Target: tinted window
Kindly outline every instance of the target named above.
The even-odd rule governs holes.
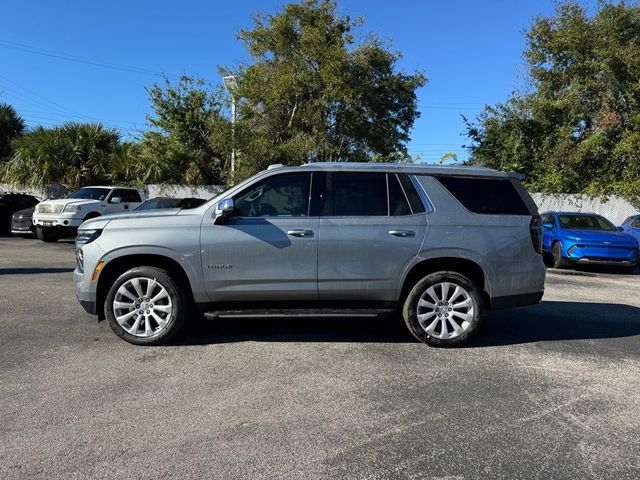
[[[640,228],[640,218],[638,218],[638,219],[634,221],[631,225],[632,227],[636,228]]]
[[[110,190],[106,188],[94,188],[91,187],[87,188],[82,188],[75,192],[71,194],[68,198],[81,199],[90,199],[97,200],[101,201],[105,199],[108,194]]]
[[[388,216],[386,173],[345,172],[332,174],[332,193],[333,215],[338,216]]]
[[[404,191],[409,201],[412,210],[414,214],[419,213],[425,212],[425,207],[422,202],[419,196],[413,183],[409,178],[407,174],[401,173],[397,175],[402,185]]]
[[[194,208],[203,204],[206,200],[198,198],[183,198],[178,205],[179,208],[187,209]]]
[[[396,175],[394,174],[388,174],[389,202],[389,214],[392,216],[409,215],[412,213],[404,192]]]
[[[616,227],[610,222],[604,218],[596,215],[580,215],[562,214],[558,216],[560,227],[566,229],[585,230],[600,230],[611,231],[616,230]]]
[[[115,190],[111,197],[111,198],[118,197],[120,198],[122,203],[128,203],[133,202],[138,203],[142,201],[139,194],[136,190],[124,189],[119,189]]]
[[[134,210],[138,211],[159,209],[176,208],[179,204],[182,199],[176,198],[163,198],[159,197],[148,200],[143,203]]]
[[[441,184],[468,210],[475,213],[486,214],[530,215],[530,212],[520,195],[509,179],[494,179],[459,177],[436,177]]]
[[[270,177],[253,185],[234,197],[235,206],[241,216],[248,217],[295,217],[308,216],[311,173],[294,173],[292,174],[284,174]]]

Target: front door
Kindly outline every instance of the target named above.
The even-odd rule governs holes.
[[[361,172],[340,172],[329,175],[328,195],[325,201],[325,215],[321,216],[318,255],[318,287],[320,300],[360,300],[393,301],[404,270],[418,254],[426,233],[427,221],[423,208],[413,210],[404,187],[396,174]]]
[[[231,218],[221,225],[213,225],[213,218],[205,218],[201,231],[202,258],[206,290],[212,301],[266,301],[288,299],[317,300],[317,270],[318,216],[310,216],[310,200],[312,176],[310,172],[274,174],[247,187],[233,197],[238,215]]]

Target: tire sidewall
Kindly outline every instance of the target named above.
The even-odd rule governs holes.
[[[462,275],[455,272],[442,271],[430,274],[419,280],[412,289],[405,300],[403,310],[403,316],[406,324],[411,333],[420,341],[431,346],[442,347],[456,346],[466,342],[475,335],[484,315],[484,308],[482,298],[478,287],[468,279]],[[473,302],[474,311],[474,315],[468,328],[460,335],[451,339],[440,339],[430,336],[421,326],[417,317],[417,305],[423,293],[431,286],[443,282],[448,282],[459,286],[465,289],[469,294]]]
[[[553,257],[553,264],[554,268],[560,268],[564,266],[565,264],[564,260],[562,257],[562,246],[560,242],[555,242],[553,245],[552,253]]]
[[[187,303],[181,288],[166,271],[155,267],[135,267],[123,273],[112,283],[105,300],[104,307],[105,316],[113,332],[126,341],[136,345],[156,345],[166,342],[178,333],[188,318]],[[150,337],[137,337],[126,332],[119,324],[115,318],[113,307],[113,301],[118,289],[127,281],[136,277],[154,278],[161,286],[165,288],[170,297],[173,307],[173,311],[169,324],[159,333]]]

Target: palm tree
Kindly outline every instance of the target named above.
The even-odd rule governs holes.
[[[11,144],[13,140],[21,135],[25,129],[25,124],[23,119],[18,115],[16,111],[11,105],[4,103],[0,103],[0,161],[5,161],[11,156],[12,150]]]
[[[43,188],[51,184],[60,184],[69,189],[75,189],[83,185],[108,182],[111,174],[110,164],[114,150],[119,145],[120,137],[116,130],[104,128],[101,124],[81,123],[69,123],[62,126],[47,128],[39,126],[13,142],[15,152],[5,169],[5,181],[12,183]]]

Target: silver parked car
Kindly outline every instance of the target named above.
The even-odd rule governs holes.
[[[257,174],[194,209],[143,212],[105,216],[85,222],[78,231],[75,279],[78,300],[88,312],[107,319],[114,332],[130,343],[145,345],[162,343],[175,335],[191,316],[194,307],[209,316],[365,316],[401,311],[409,331],[419,340],[433,346],[453,346],[467,341],[477,330],[487,309],[536,304],[543,295],[545,271],[541,255],[541,228],[536,206],[515,176],[483,168],[388,164],[320,163],[294,167],[277,166]]]

